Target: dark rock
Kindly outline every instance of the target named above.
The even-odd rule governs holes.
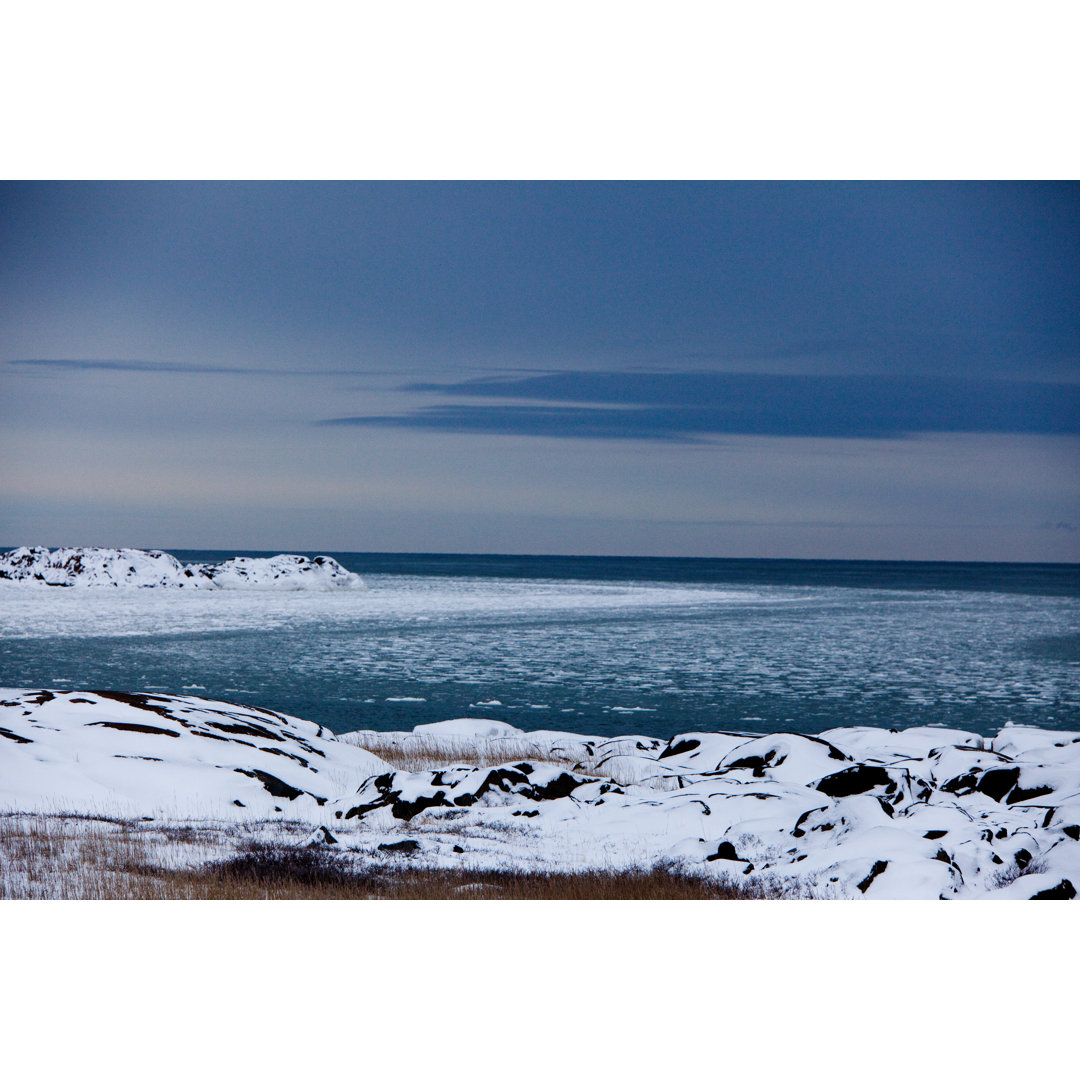
[[[378,845],[378,850],[394,854],[410,855],[416,853],[420,848],[419,842],[412,840],[404,840],[399,842]]]
[[[1067,836],[1076,841],[1080,841],[1080,825],[1072,824],[1063,828],[1063,831]]]
[[[1063,879],[1057,886],[1041,891],[1031,896],[1030,899],[1035,900],[1073,900],[1077,895],[1077,891],[1069,879]]]
[[[273,775],[257,769],[249,771],[237,767],[234,771],[257,779],[261,782],[268,793],[275,797],[280,797],[292,800],[305,793],[301,790],[291,786]]]
[[[534,786],[522,792],[527,798],[538,800],[550,800],[569,796],[575,789],[588,781],[583,779],[579,779],[569,774],[564,772],[543,786]]]
[[[808,810],[801,814],[792,830],[792,836],[796,838],[800,838],[805,835],[805,831],[801,827],[811,814],[818,812],[819,807],[814,809]]]
[[[153,734],[160,734],[176,738],[180,737],[178,732],[149,725],[114,721],[99,721],[93,722],[85,726],[102,726],[117,730]]]
[[[204,738],[250,746],[255,749],[254,744],[246,743],[241,740],[231,739],[227,736],[215,734],[194,729],[189,733],[194,736]]]
[[[939,839],[947,835],[947,830],[931,830],[924,833],[924,838],[930,840]]]
[[[206,726],[231,734],[247,735],[253,737],[270,739],[276,741],[283,741],[282,736],[268,729],[250,722],[239,722],[228,724],[215,721],[207,721]]]
[[[345,811],[344,816],[345,820],[362,816],[367,813],[390,804],[390,800],[387,796],[366,804],[359,804]],[[342,817],[341,812],[339,810],[335,816]]]
[[[859,883],[857,887],[861,892],[865,893],[877,876],[884,872],[888,864],[888,860],[879,860],[874,863],[869,874]]]
[[[984,773],[978,783],[977,790],[982,793],[999,802],[1015,787],[1020,773],[1019,767],[991,769]]]
[[[424,810],[434,806],[444,806],[448,805],[445,794],[442,790],[437,790],[434,797],[421,796],[410,802],[399,799],[393,802],[391,812],[396,819],[408,821]]]
[[[941,790],[950,794],[963,795],[968,794],[975,790],[979,782],[980,770],[976,769],[952,778],[940,785]]]
[[[300,755],[293,754],[276,747],[253,747],[260,751],[269,754],[286,757],[296,762],[305,768],[312,768],[308,761]],[[318,771],[316,768],[311,771]]]
[[[837,760],[851,760],[851,758],[834,745],[823,739],[813,736],[803,736],[828,747],[828,757]]]
[[[1008,806],[1018,802],[1036,798],[1053,793],[1054,789],[1049,786],[1042,786],[1030,789],[1024,789],[1018,786],[1010,792],[1005,801]]]
[[[753,770],[753,776],[756,778],[763,778],[765,768],[769,766],[767,760],[761,756],[751,755],[739,759],[724,766],[724,771],[731,769],[748,768]]]
[[[878,786],[888,786],[892,781],[890,775],[883,767],[860,764],[822,778],[815,786],[817,790],[831,797],[838,798],[864,793]]]
[[[19,735],[5,728],[0,727],[0,737],[6,738],[19,744],[31,744],[33,740]]]
[[[658,761],[668,757],[690,752],[696,749],[701,745],[700,740],[692,739],[686,739],[673,744],[669,743],[667,747],[659,754]]]
[[[93,691],[98,697],[119,702],[140,710],[152,712],[164,718],[176,720],[181,723],[185,723],[173,716],[167,707],[169,699],[140,693],[131,693],[119,691],[95,690]],[[159,701],[166,704],[158,704]]]
[[[1014,860],[1018,868],[1022,870],[1027,868],[1030,864],[1033,857],[1031,852],[1021,847],[1014,855]]]
[[[517,769],[507,768],[496,768],[490,770],[485,778],[475,792],[474,799],[479,799],[488,791],[494,789],[504,792],[508,792],[520,785],[528,784],[528,776]]]
[[[741,861],[732,843],[728,841],[722,841],[715,854],[707,856],[706,861],[726,860]]]

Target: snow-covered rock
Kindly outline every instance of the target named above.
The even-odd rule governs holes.
[[[358,732],[336,736],[315,724],[250,707],[166,695],[43,691],[0,691],[0,811],[77,811],[242,823],[245,828],[273,819],[304,822],[315,841],[381,863],[407,858],[429,866],[536,870],[617,869],[674,862],[691,873],[771,883],[795,895],[841,898],[1074,898],[1080,890],[1080,734],[1006,727],[994,740],[947,729],[835,729],[822,736],[693,732],[664,741],[637,736],[604,739],[561,732],[526,732],[495,721],[460,720],[394,733]],[[451,743],[449,765],[410,771],[377,756],[380,739],[388,758],[425,735],[429,742]],[[496,764],[470,765],[493,745],[504,749]]]
[[[113,692],[72,692],[0,690],[0,810],[37,811],[61,810],[236,820],[284,815],[292,819],[323,820],[318,808],[340,796],[343,784],[352,786],[388,766],[373,754],[341,741],[320,725],[257,708],[195,698]]]
[[[514,737],[524,735],[523,730],[502,721],[482,718],[460,718],[452,720],[435,722],[417,725],[412,729],[414,735],[443,739],[460,739],[473,740],[477,738]]]
[[[159,588],[313,590],[363,587],[362,578],[346,570],[328,556],[308,557],[286,554],[265,558],[239,557],[215,564],[184,564],[168,553],[156,550],[81,547],[69,548],[21,547],[0,554],[0,582],[67,587],[154,587]]]

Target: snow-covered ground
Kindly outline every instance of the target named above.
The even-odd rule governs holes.
[[[407,859],[424,866],[541,870],[616,869],[667,863],[704,875],[768,881],[796,896],[871,898],[1073,898],[1080,883],[1080,734],[1008,726],[993,738],[938,728],[843,728],[813,736],[690,732],[665,741],[631,735],[607,740],[558,731],[525,731],[495,720],[460,719],[395,733],[358,732],[337,736],[316,724],[259,709],[190,697],[76,691],[0,690],[0,812],[105,814],[216,829],[225,852],[239,829],[300,822],[305,830],[282,829],[285,843],[332,843],[360,858],[386,863]]]
[[[165,552],[154,550],[78,547],[70,548],[20,547],[0,554],[0,581],[26,586],[222,589],[318,589],[363,587],[363,581],[328,556],[307,557],[286,554],[265,558],[237,557],[218,564],[184,564]]]

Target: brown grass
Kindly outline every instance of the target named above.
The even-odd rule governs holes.
[[[143,863],[149,856],[148,838],[130,823],[111,819],[56,815],[7,814],[0,818],[0,899],[110,899],[123,894],[129,867]]]
[[[456,764],[488,767],[525,761],[555,763],[579,772],[584,767],[574,755],[548,746],[542,746],[527,738],[514,737],[477,739],[441,738],[424,735],[407,735],[362,731],[338,737],[371,752],[396,768],[413,772],[444,768]]]
[[[428,900],[496,899],[507,900],[698,900],[766,898],[766,890],[709,881],[669,868],[610,872],[542,873],[505,870],[352,868],[344,858],[323,848],[285,848],[258,846],[218,865],[180,876],[186,883],[216,899],[355,899]]]
[[[168,829],[111,819],[88,819],[74,815],[0,815],[0,899],[227,900],[476,900],[697,900],[778,898],[780,893],[759,885],[704,880],[673,867],[567,873],[390,867],[357,861],[355,856],[323,847],[247,843],[229,857],[188,868],[180,865],[208,852],[205,830]],[[172,867],[157,865],[163,838],[175,860]]]

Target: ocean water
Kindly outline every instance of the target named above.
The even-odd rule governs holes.
[[[526,730],[553,729],[603,735],[631,733],[664,737],[695,730],[819,732],[832,727],[938,725],[993,735],[1008,722],[1080,731],[1080,567],[1040,565],[350,554],[330,553],[369,585],[365,590],[322,593],[198,592],[5,588],[0,594],[0,686],[184,693],[257,705],[313,720],[339,732],[361,728],[408,730],[417,724],[469,715],[503,720]],[[216,561],[246,552],[173,551],[183,561]]]

